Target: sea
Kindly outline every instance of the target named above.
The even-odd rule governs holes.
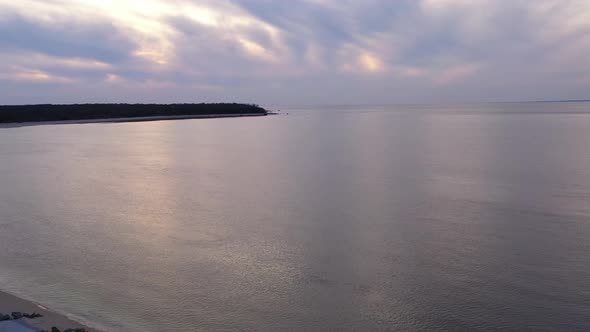
[[[471,104],[283,107],[277,116],[141,122],[47,125],[17,125],[0,128],[0,288],[107,331],[273,331],[526,330],[590,331],[590,102],[532,102]]]

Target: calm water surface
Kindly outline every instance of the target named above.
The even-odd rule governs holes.
[[[289,115],[247,118],[103,124],[34,126],[0,129],[0,288],[95,323],[110,331],[267,331],[468,329],[473,330],[514,329],[590,330],[590,103],[532,103],[447,106],[338,107],[289,111]]]

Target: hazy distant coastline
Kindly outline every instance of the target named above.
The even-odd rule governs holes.
[[[108,122],[149,121],[172,119],[253,116],[263,116],[269,114],[266,110],[258,105],[229,103],[222,103],[208,104],[203,103],[199,104],[103,104],[35,105],[0,106],[0,125],[6,127],[6,123],[10,127],[14,126],[36,124],[81,123]]]

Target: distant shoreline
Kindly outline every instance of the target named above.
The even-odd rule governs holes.
[[[100,330],[92,328],[66,316],[55,312],[31,301],[26,300],[6,292],[0,291],[0,313],[7,314],[14,312],[33,313],[33,312],[40,313],[43,317],[32,319],[24,318],[13,321],[4,321],[0,322],[0,330],[4,327],[10,330],[9,324],[17,324],[25,328],[29,328],[34,331],[37,330],[43,330],[50,331],[53,325],[63,331],[70,328],[83,328],[90,332],[99,332]]]
[[[28,105],[0,105],[0,125],[23,126],[37,123],[50,124],[116,122],[149,121],[176,119],[209,118],[251,116],[262,116],[270,114],[266,109],[254,104],[222,103],[203,103],[199,104],[78,104],[56,105],[50,104]]]
[[[0,123],[0,128],[14,128],[30,126],[45,125],[77,124],[108,123],[139,122],[174,120],[197,119],[229,118],[236,117],[248,117],[265,116],[272,113],[245,113],[243,114],[224,114],[202,115],[188,115],[166,116],[156,116],[134,117],[106,118],[73,120],[49,121],[12,122],[6,123]]]
[[[586,102],[590,102],[590,99],[565,99],[563,100],[541,100],[533,101],[531,102],[540,103],[567,103]]]

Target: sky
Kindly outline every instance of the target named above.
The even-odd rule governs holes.
[[[363,104],[503,101],[590,99],[590,1],[582,0],[0,0],[0,104],[102,102],[250,102],[264,105]]]

